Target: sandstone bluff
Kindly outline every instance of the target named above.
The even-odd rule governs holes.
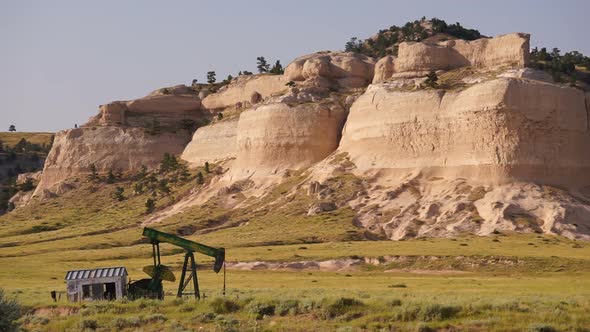
[[[144,222],[153,223],[186,207],[202,204],[213,198],[225,197],[233,200],[227,209],[238,209],[248,205],[252,197],[264,197],[272,187],[297,177],[297,181],[283,192],[283,196],[306,195],[311,199],[309,214],[346,207],[356,211],[352,222],[376,237],[395,239],[422,236],[452,236],[462,233],[485,235],[498,231],[537,232],[590,240],[590,95],[579,88],[557,83],[544,73],[527,67],[529,59],[529,34],[516,33],[471,41],[455,40],[424,42],[401,42],[397,56],[390,55],[377,59],[353,52],[320,52],[300,57],[287,66],[283,75],[242,75],[212,93],[182,85],[158,90],[143,98],[131,101],[117,101],[100,107],[100,112],[82,127],[58,133],[34,195],[38,199],[48,199],[76,185],[74,179],[86,176],[94,164],[98,172],[114,171],[124,173],[157,166],[164,153],[176,154],[195,168],[207,162],[217,166],[214,180]],[[357,190],[353,197],[341,198],[337,189],[347,181],[354,181]],[[440,79],[438,88],[425,86],[425,76],[434,70]]]

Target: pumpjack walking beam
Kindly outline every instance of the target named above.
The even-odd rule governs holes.
[[[158,231],[154,229],[146,227],[143,231],[143,235],[150,238],[153,245],[154,261],[154,265],[156,272],[160,264],[160,257],[159,242],[166,242],[178,246],[186,250],[177,296],[180,297],[187,294],[184,291],[192,279],[193,283],[195,298],[200,299],[200,295],[197,274],[197,267],[193,252],[198,252],[216,258],[213,269],[217,274],[225,264],[225,248],[214,248],[199,243],[184,239],[174,235]],[[224,294],[225,292],[225,267],[224,269]],[[187,278],[187,271],[189,274]],[[190,268],[189,264],[190,259]]]

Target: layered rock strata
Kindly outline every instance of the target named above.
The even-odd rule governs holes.
[[[588,115],[583,92],[577,89],[521,79],[502,78],[474,85],[460,92],[447,92],[440,90],[424,90],[412,92],[389,91],[387,84],[373,85],[352,106],[343,135],[339,150],[348,153],[355,164],[361,169],[387,169],[401,175],[418,171],[453,177],[462,177],[489,184],[519,181],[570,186],[590,185],[590,133],[588,129]]]
[[[530,43],[530,35],[521,33],[514,33],[491,38],[484,38],[473,41],[457,40],[452,40],[433,43],[415,42],[406,42],[400,43],[397,57],[387,56],[377,62],[375,75],[372,83],[382,82],[391,77],[404,77],[424,75],[430,71],[457,69],[461,67],[488,68],[507,66],[520,68],[525,66],[528,62]]]
[[[150,168],[156,167],[162,159],[164,153],[179,155],[191,138],[188,134],[163,133],[156,135],[149,134],[142,128],[129,128],[110,126],[88,127],[61,131],[56,134],[52,149],[47,157],[39,184],[35,191],[35,197],[47,189],[51,190],[56,185],[68,179],[86,175],[91,172],[91,165],[94,165],[98,173],[137,171],[143,166]]]
[[[286,81],[282,75],[243,75],[234,79],[230,84],[223,87],[216,93],[209,95],[203,99],[203,107],[209,110],[218,110],[238,105],[240,107],[246,107],[257,103],[262,99],[283,93],[287,90]]]
[[[237,130],[237,157],[233,172],[236,177],[246,177],[262,175],[279,174],[281,171],[306,167],[325,158],[337,148],[342,127],[346,118],[344,110],[335,105],[303,104],[292,106],[282,103],[275,103],[261,106],[257,108],[243,112],[240,117]]]
[[[237,154],[237,138],[238,122],[236,118],[235,120],[224,121],[200,128],[195,132],[191,141],[186,147],[182,153],[181,158],[186,161],[195,166],[203,165],[206,162],[216,162],[228,159],[235,158]]]
[[[287,81],[310,81],[316,85],[328,85],[334,81],[338,87],[351,88],[355,88],[364,87],[373,80],[375,60],[361,54],[349,52],[335,52],[325,51],[303,56],[296,59],[286,67],[284,75]]]

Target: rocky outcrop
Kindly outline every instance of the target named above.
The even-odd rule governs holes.
[[[207,117],[207,113],[202,110],[200,99],[195,91],[183,85],[156,90],[145,97],[129,101],[116,101],[105,105],[101,105],[99,115],[90,120],[87,126],[94,126],[98,125],[105,126],[113,125],[118,126],[145,127],[156,125],[164,129],[173,131],[187,127],[192,123],[199,123],[202,119]]]
[[[434,43],[418,42],[406,42],[400,43],[397,58],[387,57],[379,61],[375,72],[374,83],[379,83],[390,77],[400,77],[423,76],[430,71],[445,70],[450,70],[469,66],[475,68],[492,68],[504,66],[523,67],[528,63],[530,35],[521,33],[514,33],[491,38],[484,38],[473,41],[457,40],[452,40]]]
[[[211,94],[203,99],[203,105],[206,109],[213,110],[222,109],[235,106],[239,103],[243,107],[256,103],[265,98],[275,95],[281,94],[287,91],[286,81],[282,75],[270,75],[243,75],[236,78],[228,85],[224,86],[216,93]]]
[[[181,158],[193,165],[200,166],[207,162],[215,162],[231,158],[235,158],[237,154],[237,132],[238,122],[236,118],[235,120],[223,121],[199,128],[195,133],[191,141],[186,147],[183,152]]]
[[[18,175],[16,180],[16,184],[19,185],[23,184],[29,180],[33,182],[33,183],[37,183],[40,179],[42,174],[42,171],[39,171],[35,172],[23,173]]]
[[[355,88],[364,87],[371,82],[373,78],[375,61],[373,59],[361,54],[349,52],[335,52],[325,51],[303,56],[296,59],[286,67],[284,75],[287,81],[317,81],[313,84],[328,84],[335,82],[337,86],[348,88]],[[324,83],[322,80],[328,80]]]
[[[474,181],[491,184],[519,181],[570,186],[590,185],[590,138],[583,92],[577,89],[521,79],[501,78],[475,85],[459,92],[446,92],[439,90],[425,90],[412,92],[389,91],[387,85],[373,85],[352,105],[339,150],[348,153],[352,161],[361,169],[387,169],[401,176],[418,172],[434,175],[468,178]]]
[[[376,63],[375,68],[372,84],[380,83],[391,77],[394,73],[394,63],[395,57],[389,55],[382,58]]]
[[[241,115],[238,123],[237,136],[237,157],[232,173],[237,178],[256,176],[274,175],[288,169],[297,169],[308,166],[323,159],[337,148],[341,131],[346,115],[343,109],[335,105],[301,104],[292,107],[283,103],[276,103],[261,106],[255,109],[244,111]]]
[[[56,134],[53,146],[47,157],[42,175],[34,195],[38,195],[47,189],[54,190],[55,186],[68,179],[89,174],[91,165],[94,164],[99,173],[105,173],[109,171],[118,172],[124,172],[138,170],[143,166],[150,168],[156,167],[162,159],[163,153],[180,154],[190,139],[189,133],[162,133],[158,135],[150,135],[141,128],[129,128],[110,126],[98,127],[87,127],[62,131]]]

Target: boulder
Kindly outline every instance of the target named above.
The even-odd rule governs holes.
[[[372,83],[374,84],[383,82],[384,81],[392,76],[394,72],[394,56],[389,55],[382,58],[377,62],[375,66],[374,75]]]
[[[255,93],[261,96],[257,102],[265,98],[275,95],[279,95],[287,91],[286,81],[282,75],[276,75],[264,74],[262,75],[243,75],[236,78],[229,84],[221,88],[218,92],[208,95],[203,101],[203,106],[209,110],[217,110],[235,106],[238,103],[250,103],[252,98]]]
[[[42,171],[38,171],[36,172],[22,173],[17,176],[16,183],[18,185],[20,185],[24,183],[29,179],[35,183],[38,182],[42,174]]]
[[[353,88],[364,87],[372,81],[373,77],[375,61],[373,59],[361,54],[350,52],[337,52],[325,51],[303,56],[296,59],[286,67],[284,75],[287,81],[306,81],[318,78],[323,78],[335,83],[338,87]],[[320,86],[326,85],[322,82]]]
[[[337,209],[336,203],[332,202],[320,202],[312,205],[308,211],[307,216],[311,216],[319,214],[323,212],[327,212],[332,211]]]

